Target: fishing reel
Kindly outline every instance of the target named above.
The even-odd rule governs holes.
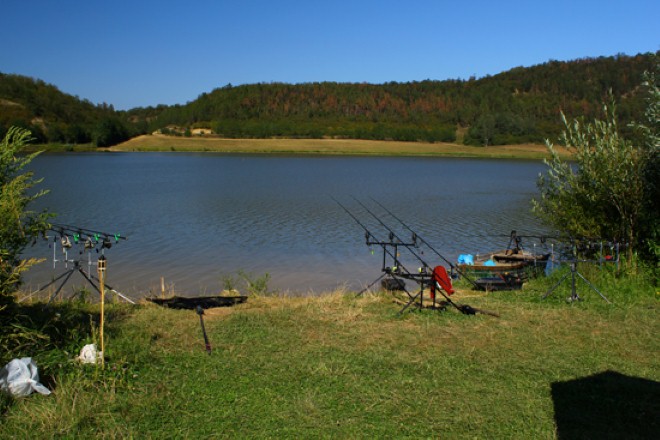
[[[112,239],[108,236],[93,235],[82,238],[81,234],[72,234],[73,240],[66,233],[60,236],[59,242],[63,252],[67,252],[70,249],[72,249],[74,245],[81,245],[80,254],[94,250],[98,253],[104,251],[102,250],[112,248],[113,244]],[[115,243],[118,243],[119,237],[115,236]],[[54,241],[57,242],[57,236]]]
[[[121,240],[127,239],[120,234],[115,234],[71,226],[65,225],[52,225],[50,231],[54,232],[53,244],[48,247],[57,246],[58,240],[63,252],[66,255],[73,247],[79,247],[79,254],[88,253],[93,250],[97,253],[103,253],[104,250],[112,248],[113,244],[117,244]]]

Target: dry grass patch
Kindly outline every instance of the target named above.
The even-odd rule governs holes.
[[[424,156],[443,156],[497,158],[539,159],[549,157],[545,146],[532,144],[483,147],[475,147],[452,143],[437,143],[336,139],[233,139],[197,137],[192,138],[158,135],[142,135],[110,148],[111,151],[160,151],[237,153],[258,154],[270,153],[289,154],[365,155]]]

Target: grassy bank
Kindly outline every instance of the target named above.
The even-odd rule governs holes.
[[[159,151],[236,153],[257,154],[315,154],[340,155],[434,156],[497,158],[540,159],[548,156],[545,146],[532,144],[485,147],[476,147],[457,144],[412,142],[382,141],[338,139],[228,139],[208,137],[183,137],[156,135],[143,135],[111,148],[114,151]]]
[[[168,438],[287,438],[331,437],[346,438],[400,437],[485,438],[642,438],[658,431],[660,367],[656,294],[648,284],[634,279],[595,280],[593,273],[589,276],[615,304],[610,306],[584,285],[578,286],[585,302],[566,304],[569,282],[544,301],[539,299],[551,280],[527,284],[524,291],[484,294],[467,291],[458,294],[459,301],[500,313],[501,317],[461,315],[455,311],[416,310],[399,316],[400,307],[387,293],[362,297],[338,293],[306,298],[253,297],[243,306],[207,310],[204,320],[214,352],[206,355],[198,316],[192,311],[175,311],[152,305],[112,307],[107,330],[107,368],[83,367],[71,362],[75,347],[91,340],[83,329],[93,330],[98,315],[96,306],[79,306],[76,313],[59,310],[59,321],[68,320],[69,343],[40,353],[37,342],[20,354],[33,355],[53,395],[4,401],[0,438],[103,437]],[[42,325],[45,332],[56,324]]]

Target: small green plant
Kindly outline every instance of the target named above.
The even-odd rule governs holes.
[[[261,296],[269,294],[268,287],[268,282],[270,279],[270,274],[266,273],[259,277],[255,277],[252,273],[248,273],[240,269],[237,273],[239,277],[246,283],[246,286],[249,293],[256,296]]]
[[[236,290],[237,282],[237,281],[233,275],[223,275],[221,278],[223,289],[225,291],[231,291]]]
[[[80,287],[74,294],[74,296],[78,302],[82,304],[86,303],[90,301],[91,293],[91,291],[86,287]]]

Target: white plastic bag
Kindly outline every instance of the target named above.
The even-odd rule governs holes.
[[[101,360],[103,355],[101,351],[98,351],[95,344],[86,344],[81,350],[80,354],[77,359],[81,362],[87,364],[92,363],[90,364],[95,364]]]
[[[32,358],[28,358],[14,359],[0,370],[0,389],[9,393],[15,397],[23,397],[28,395],[35,391],[41,394],[48,395],[52,392],[39,383],[39,377],[37,367]]]

